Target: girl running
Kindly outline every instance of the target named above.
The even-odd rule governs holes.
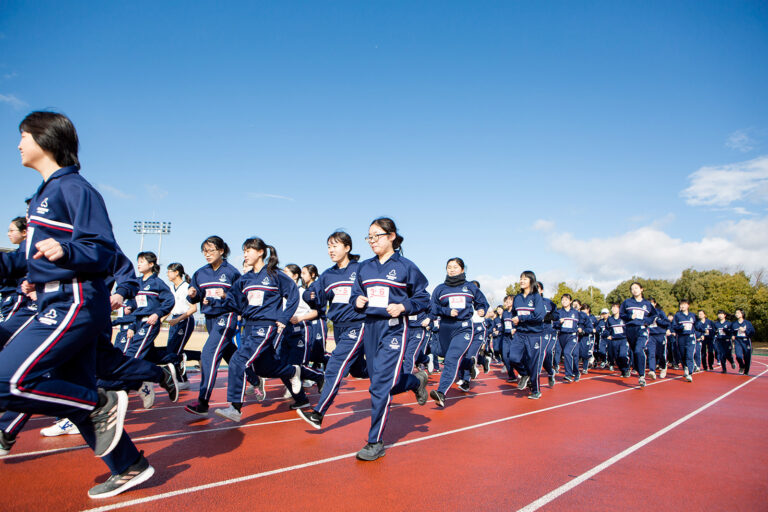
[[[678,339],[678,343],[682,352],[682,358],[684,365],[684,374],[687,382],[692,382],[692,375],[695,370],[695,357],[696,343],[695,326],[696,318],[694,314],[689,311],[689,302],[684,298],[679,304],[680,309],[674,316],[671,326],[671,330],[677,334]]]
[[[427,402],[426,386],[428,378],[427,373],[408,374],[402,373],[402,363],[407,340],[407,316],[427,309],[429,305],[429,295],[425,289],[429,282],[420,270],[400,254],[403,237],[398,234],[395,222],[388,218],[378,218],[370,224],[367,240],[375,256],[361,263],[351,294],[351,301],[357,309],[365,314],[363,341],[370,378],[371,412],[371,423],[367,443],[356,455],[359,460],[372,461],[385,455],[383,433],[386,426],[392,396],[411,390],[415,393],[419,406]]]
[[[267,245],[260,238],[254,237],[246,240],[243,244],[244,257],[251,270],[245,274],[230,288],[223,306],[225,310],[240,314],[243,320],[244,328],[240,346],[231,358],[228,378],[227,399],[230,403],[229,407],[217,409],[215,414],[239,423],[246,390],[246,371],[251,370],[262,378],[280,378],[298,404],[309,404],[301,385],[302,378],[318,378],[318,374],[305,369],[298,365],[288,365],[277,359],[274,349],[277,337],[287,326],[299,303],[299,292],[293,280],[279,270],[277,253],[274,247]],[[318,387],[322,386],[321,374],[318,381]],[[269,257],[265,263],[267,253]]]
[[[166,353],[161,362],[166,363],[173,363],[181,368],[179,389],[188,389],[190,385],[185,370],[186,365],[183,351],[184,347],[192,335],[195,325],[194,314],[197,310],[197,304],[190,304],[188,300],[190,278],[185,272],[182,263],[172,263],[167,266],[167,276],[172,285],[175,302],[168,322],[169,326],[168,339],[166,349]]]
[[[715,346],[718,359],[721,365],[721,373],[727,373],[727,363],[730,362],[732,369],[736,367],[732,356],[731,343],[732,336],[731,329],[731,322],[727,320],[725,310],[719,310],[717,314],[718,321],[714,323],[715,333]]]
[[[648,327],[655,320],[656,312],[651,303],[643,297],[643,287],[639,282],[635,282],[630,285],[631,297],[625,300],[620,306],[620,314],[627,327],[626,333],[627,339],[634,354],[635,366],[639,376],[638,384],[642,387],[646,385],[645,373],[646,367],[646,351],[649,338]]]
[[[744,309],[737,308],[734,315],[736,319],[731,325],[732,340],[734,341],[737,362],[739,363],[739,373],[745,375],[749,374],[752,352],[752,343],[751,339],[755,334],[755,330],[751,323],[744,318]]]
[[[203,347],[201,355],[201,381],[197,403],[184,407],[188,412],[201,416],[208,416],[208,403],[215,384],[218,367],[223,357],[228,363],[237,346],[233,340],[237,326],[236,314],[224,308],[224,302],[230,289],[240,277],[240,272],[226,260],[230,252],[228,245],[218,236],[210,236],[201,243],[201,250],[208,264],[196,271],[189,285],[188,299],[191,304],[202,303],[201,310],[206,319],[206,327],[209,335]]]
[[[437,286],[432,294],[430,312],[432,318],[440,318],[441,327],[439,332],[440,342],[444,356],[443,371],[437,389],[431,391],[430,395],[439,407],[445,407],[445,394],[452,385],[460,371],[467,370],[471,379],[477,378],[476,366],[467,354],[474,338],[474,332],[472,319],[475,310],[482,318],[489,307],[487,300],[477,286],[466,280],[464,261],[460,258],[450,258],[446,264],[446,281]],[[469,382],[462,380],[462,391],[469,392]]]
[[[615,361],[623,379],[630,377],[629,360],[629,348],[626,336],[626,325],[620,316],[620,303],[615,303],[611,305],[611,316],[607,318],[606,323],[607,339],[609,343],[608,350],[610,362]],[[613,365],[609,368],[613,371]]]
[[[542,364],[542,355],[544,346],[543,333],[543,325],[546,314],[544,302],[539,292],[535,274],[528,270],[521,273],[519,285],[522,291],[515,296],[512,310],[513,314],[512,321],[516,328],[515,337],[522,345],[524,349],[524,356],[522,360],[528,377],[528,382],[531,390],[528,399],[539,399],[541,395],[539,381],[539,376]]]
[[[317,405],[312,411],[297,410],[299,416],[315,428],[320,429],[324,416],[336,397],[342,381],[354,366],[361,367],[365,364],[363,345],[363,336],[365,315],[355,309],[351,296],[352,288],[357,279],[359,268],[359,255],[351,254],[352,242],[350,235],[342,231],[336,231],[327,238],[328,255],[335,265],[327,269],[309,289],[309,304],[321,311],[327,309],[327,314],[333,325],[336,346],[329,359],[325,371],[325,382]]]
[[[0,278],[26,277],[36,290],[38,307],[37,321],[28,323],[14,333],[13,338],[0,353],[0,410],[69,418],[78,428],[85,441],[109,467],[112,476],[89,490],[91,498],[111,497],[149,479],[155,471],[122,430],[127,406],[127,394],[123,391],[102,391],[95,387],[96,346],[100,335],[111,328],[109,293],[103,280],[111,271],[116,244],[104,202],[98,192],[79,174],[78,136],[70,120],[61,114],[49,112],[32,112],[20,124],[21,140],[19,146],[23,165],[39,172],[44,180],[29,203],[30,224],[26,249],[29,259],[22,254],[0,254]]]
[[[6,278],[0,279],[0,296],[2,300],[0,304],[0,321],[4,322],[10,319],[19,310],[27,306],[29,301],[21,291],[20,287],[24,277],[18,279],[14,278]],[[11,222],[8,229],[8,237],[10,242],[15,245],[20,246],[16,249],[16,253],[23,254],[26,249],[21,245],[25,242],[27,235],[27,223],[25,217],[16,217]],[[12,330],[6,324],[5,329]]]
[[[564,381],[568,382],[574,382],[578,373],[578,353],[576,352],[578,345],[577,339],[578,333],[581,328],[581,318],[577,309],[571,307],[572,302],[571,295],[566,293],[561,296],[561,308],[557,310],[557,315],[558,321],[554,324],[557,331],[557,342],[564,359],[565,371]],[[560,361],[555,360],[555,369]]]

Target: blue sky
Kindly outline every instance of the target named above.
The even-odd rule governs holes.
[[[328,265],[324,239],[336,228],[347,228],[364,258],[372,255],[362,239],[372,218],[392,215],[405,238],[405,255],[417,263],[434,285],[443,280],[445,259],[460,255],[493,298],[523,270],[531,268],[547,283],[597,284],[605,291],[635,273],[648,277],[674,277],[685,267],[755,270],[768,264],[768,54],[768,4],[761,2],[266,2],[209,4],[204,2],[69,3],[40,1],[4,3],[0,15],[0,164],[5,179],[0,219],[22,214],[22,200],[36,189],[40,176],[19,164],[17,125],[29,110],[50,108],[70,115],[80,132],[83,173],[104,194],[119,242],[130,257],[139,251],[139,237],[132,232],[133,220],[169,220],[174,232],[163,240],[162,262],[181,261],[190,272],[204,263],[198,245],[209,233],[224,236],[240,263],[239,246],[247,236],[258,235],[277,247],[282,263]],[[147,239],[144,249],[156,249],[157,239]]]

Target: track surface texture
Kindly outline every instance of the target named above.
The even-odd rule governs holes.
[[[214,415],[200,419],[185,412],[183,406],[195,401],[199,374],[192,374],[192,390],[182,392],[179,402],[172,405],[158,387],[155,408],[144,411],[136,394],[131,396],[126,429],[157,471],[149,481],[115,498],[91,501],[86,490],[109,476],[105,467],[84,445],[80,436],[40,437],[39,429],[51,424],[51,418],[33,417],[9,455],[0,460],[0,479],[3,483],[2,510],[241,510],[247,506],[270,510],[409,510],[425,506],[431,510],[667,510],[750,511],[767,510],[768,482],[768,357],[755,356],[751,376],[710,372],[695,374],[693,383],[685,383],[679,371],[670,371],[665,380],[650,381],[645,389],[637,388],[637,378],[621,379],[616,372],[593,370],[574,385],[559,381],[553,390],[543,386],[543,397],[536,402],[504,380],[506,375],[496,366],[473,382],[470,394],[451,388],[444,410],[431,401],[419,408],[411,392],[395,397],[385,436],[387,455],[374,462],[358,462],[353,455],[364,445],[370,421],[368,380],[346,379],[320,430],[314,430],[289,409],[278,381],[268,380],[266,402],[246,401],[240,425]],[[226,371],[220,371],[210,410],[226,405]],[[435,388],[440,374],[431,375],[429,389]],[[314,405],[319,397],[313,387],[309,397]]]

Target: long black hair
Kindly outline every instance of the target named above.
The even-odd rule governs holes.
[[[223,259],[227,259],[230,253],[230,247],[225,243],[221,237],[213,235],[214,236],[210,236],[203,241],[201,245],[201,251],[205,250],[204,249],[205,245],[210,244],[214,246],[218,250],[223,251]]]
[[[137,254],[137,259],[141,258],[151,265],[151,272],[156,274],[160,271],[160,267],[157,262],[157,257],[155,253],[150,251],[144,251],[146,252],[141,252]]]
[[[23,232],[27,231],[27,222],[25,217],[20,216],[15,218],[11,221],[19,231],[23,233]]]
[[[81,167],[78,158],[79,140],[74,126],[70,119],[62,114],[42,111],[34,111],[27,115],[19,125],[19,131],[29,133],[37,144],[45,151],[51,153],[57,164],[63,167],[72,166]]]
[[[261,239],[257,237],[252,237],[247,239],[246,239],[242,245],[242,250],[251,249],[263,251],[263,256],[267,270],[270,275],[275,275],[279,262],[278,256],[276,250],[273,246],[267,244]],[[267,259],[267,251],[269,255]]]
[[[345,246],[349,247],[350,252],[347,256],[350,261],[357,261],[360,259],[360,255],[352,254],[351,252],[353,247],[352,243],[352,239],[350,235],[344,231],[341,230],[337,230],[327,237],[327,242],[335,241]]]

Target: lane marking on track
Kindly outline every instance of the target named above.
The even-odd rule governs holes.
[[[273,425],[277,424],[302,421],[300,417],[292,417],[294,418],[220,427],[203,428],[196,430],[152,435],[131,439],[134,443],[154,441],[173,438],[231,430]],[[13,459],[53,454],[89,448],[84,444],[68,447],[55,448],[30,452],[24,452],[7,455],[1,459]],[[451,397],[446,397],[445,401],[456,401],[475,397],[502,393],[508,391],[515,391],[515,389],[504,389],[478,393],[465,394]],[[329,413],[324,417],[351,415],[369,412],[369,408]],[[417,402],[408,402],[410,403],[394,404],[389,407],[392,409],[413,406]],[[229,402],[215,402],[208,404],[212,407],[218,405],[225,405]],[[581,378],[583,382],[600,376],[594,376],[587,378]],[[476,379],[476,381],[485,380],[491,380],[492,378]],[[355,393],[361,391],[353,391],[345,393]],[[673,380],[676,378],[668,378],[664,380]],[[209,419],[216,419],[213,415]],[[190,420],[195,421],[190,415]],[[638,389],[635,387],[629,389]],[[368,389],[362,391],[368,392]],[[282,411],[274,411],[278,413]]]
[[[768,367],[767,369],[720,396],[637,443],[586,472],[522,508],[517,512],[533,512],[586,481],[607,468],[660,437],[671,430],[699,414],[768,372]],[[758,363],[767,366],[763,363]]]
[[[104,512],[119,509],[210,489],[235,484],[328,463],[355,457],[356,453],[345,454],[309,462],[221,481],[210,483],[123,502],[90,509],[83,512]],[[595,400],[631,391],[636,391],[640,387],[629,387],[623,389],[570,402],[468,426],[455,429],[410,440],[402,441],[386,446],[386,448],[405,446],[446,436],[513,420]],[[646,388],[656,385],[681,379],[683,377],[673,377],[647,384]],[[401,407],[411,404],[397,404]],[[487,394],[498,393],[502,391],[495,391]]]

